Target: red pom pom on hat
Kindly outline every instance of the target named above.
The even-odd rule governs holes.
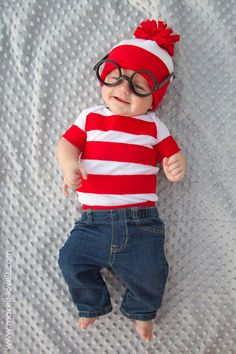
[[[137,38],[155,41],[160,47],[164,49],[168,52],[170,56],[174,56],[174,43],[180,40],[180,35],[176,34],[172,35],[173,31],[172,29],[167,27],[167,24],[162,21],[158,21],[158,23],[154,20],[147,20],[142,22],[141,22],[139,26],[135,29],[134,36]]]

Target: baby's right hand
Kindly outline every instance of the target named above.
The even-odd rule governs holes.
[[[62,185],[62,190],[65,197],[69,196],[68,188],[70,188],[74,190],[78,189],[80,187],[82,182],[82,178],[87,180],[87,173],[80,163],[79,162],[75,162],[68,165],[64,171],[64,179]]]

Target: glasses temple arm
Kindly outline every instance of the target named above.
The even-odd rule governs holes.
[[[164,85],[173,77],[174,80],[175,76],[174,73],[173,71],[170,75],[159,84],[156,85],[156,89],[159,89]]]
[[[97,62],[93,68],[94,71],[97,70],[98,66],[104,61],[108,58],[109,54],[106,54],[98,63]]]

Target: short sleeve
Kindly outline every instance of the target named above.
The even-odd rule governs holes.
[[[158,118],[156,118],[157,130],[157,142],[155,146],[157,159],[157,160],[160,164],[164,158],[165,157],[169,157],[175,154],[180,151],[180,148],[174,138],[171,136],[169,131],[165,124]]]
[[[87,110],[83,110],[76,119],[74,123],[62,136],[64,138],[72,144],[76,146],[81,152],[84,150],[85,142],[86,144],[87,135],[85,131],[85,126],[87,114]]]

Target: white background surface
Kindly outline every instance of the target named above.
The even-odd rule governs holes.
[[[235,252],[235,147],[235,27],[236,9],[233,1],[188,0],[174,1],[71,1],[9,0],[1,3],[0,67],[1,157],[1,278],[1,353],[32,354],[154,353],[175,354],[235,353],[235,306],[236,294],[235,273],[236,269]],[[166,224],[166,252],[170,268],[170,273],[162,306],[155,321],[154,339],[151,344],[143,344],[136,335],[131,322],[120,314],[119,307],[124,288],[118,279],[104,270],[114,308],[112,313],[99,319],[94,327],[85,332],[76,330],[77,314],[57,264],[58,251],[78,215],[76,194],[65,200],[60,190],[61,175],[56,162],[55,153],[57,140],[84,108],[101,103],[99,86],[92,70],[93,65],[117,42],[130,36],[137,25],[146,18],[163,19],[181,36],[181,42],[177,43],[174,57],[176,77],[165,99],[157,112],[177,139],[187,159],[187,175],[183,182],[171,185],[160,172],[159,185],[160,213]],[[11,294],[11,351],[6,350],[6,286]],[[11,274],[6,277],[7,251],[11,252]]]

